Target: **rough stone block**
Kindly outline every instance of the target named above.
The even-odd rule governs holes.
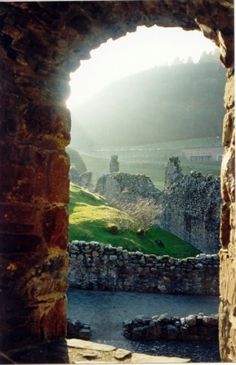
[[[59,247],[62,249],[66,249],[67,245],[68,215],[67,211],[65,207],[53,207],[45,211],[42,218],[43,233],[45,241],[46,241],[49,247]]]
[[[3,233],[1,234],[0,235],[0,252],[3,253],[22,253],[35,252],[36,250],[40,245],[42,241],[40,237],[36,235],[32,235],[20,234],[22,235],[14,234]]]

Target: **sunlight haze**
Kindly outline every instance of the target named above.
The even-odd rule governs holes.
[[[67,105],[70,109],[82,103],[111,83],[127,76],[133,74],[162,65],[171,65],[177,58],[186,61],[191,57],[197,63],[200,57],[203,52],[213,52],[216,48],[213,42],[204,37],[200,31],[185,31],[180,28],[163,28],[155,26],[150,28],[143,26],[139,26],[136,32],[130,33],[114,41],[110,39],[98,48],[91,51],[91,60],[82,61],[78,70],[71,74],[71,95],[67,101]]]

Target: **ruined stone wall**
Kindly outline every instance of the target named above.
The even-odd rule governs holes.
[[[218,315],[205,315],[202,313],[196,314],[198,315],[191,314],[186,317],[178,317],[167,315],[169,314],[156,315],[150,318],[143,316],[127,321],[123,325],[123,335],[129,339],[141,341],[154,340],[169,340],[202,342],[211,341],[217,342],[218,338]]]
[[[1,3],[0,12],[0,63],[1,77],[0,92],[1,174],[5,177],[0,180],[1,248],[1,299],[0,327],[2,348],[8,349],[20,347],[61,336],[65,334],[66,322],[65,300],[67,256],[66,247],[68,187],[68,160],[64,150],[69,141],[70,115],[64,103],[69,91],[69,74],[79,66],[79,62],[90,57],[89,52],[111,37],[115,40],[130,31],[134,31],[138,25],[180,26],[186,30],[199,29],[219,46],[221,54],[220,59],[228,69],[228,79],[225,97],[227,110],[224,126],[224,137],[225,153],[222,166],[222,191],[224,202],[222,209],[222,225],[221,232],[223,247],[221,258],[221,352],[222,360],[236,360],[235,345],[236,341],[235,310],[236,303],[235,292],[236,275],[235,270],[236,257],[234,239],[235,226],[234,179],[234,165],[233,112],[234,98],[232,94],[234,46],[233,33],[233,5],[231,0],[195,0],[187,1],[164,0],[159,2],[154,1],[120,2],[115,1],[81,2],[19,2]]]
[[[192,171],[190,175],[183,175],[180,163],[178,157],[171,157],[167,165],[166,171],[164,192],[159,191],[154,185],[150,178],[144,175],[124,173],[117,173],[107,174],[100,177],[97,182],[95,191],[106,198],[109,202],[119,208],[129,212],[135,216],[141,216],[141,211],[144,218],[146,208],[146,220],[150,219],[149,224],[154,224],[190,243],[201,251],[207,253],[218,253],[220,246],[219,232],[220,226],[220,206],[221,202],[220,191],[220,179],[209,175],[204,177],[201,173]]]
[[[220,183],[219,179],[212,176],[203,176],[201,173],[193,172],[189,175],[183,175],[178,158],[170,158],[166,170],[165,188],[159,199],[158,210],[154,221],[162,228],[189,242],[201,251],[208,253],[218,253],[220,246],[219,234],[220,222],[220,206],[221,202],[220,193]]]
[[[95,192],[103,196],[109,201],[114,203],[118,206],[122,207],[124,204],[124,207],[129,204],[137,203],[143,200],[157,200],[160,194],[160,192],[154,185],[150,178],[144,175],[140,174],[133,174],[125,173],[119,172],[121,173],[116,173],[108,174],[101,176],[98,180],[96,185]]]
[[[218,277],[219,263],[217,255],[199,255],[195,258],[177,259],[166,256],[159,257],[154,255],[143,254],[140,252],[129,252],[121,248],[117,248],[97,243],[88,243],[81,241],[73,241],[69,246],[70,263],[69,270],[69,285],[83,289],[121,291],[154,292],[183,294],[200,295],[218,295],[218,290],[219,284]]]

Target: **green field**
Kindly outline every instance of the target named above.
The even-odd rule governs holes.
[[[108,173],[109,162],[111,155],[116,154],[118,155],[120,163],[120,171],[134,174],[141,173],[151,177],[152,180],[156,187],[162,190],[164,186],[164,180],[165,170],[169,157],[174,156],[179,156],[184,174],[189,174],[192,169],[200,172],[204,175],[211,174],[218,177],[220,173],[220,161],[204,161],[198,162],[194,161],[190,161],[181,156],[181,151],[186,148],[195,147],[220,146],[219,138],[213,137],[207,137],[205,138],[200,138],[174,141],[164,142],[160,142],[156,144],[120,148],[121,149],[107,148],[102,150],[80,151],[80,153],[86,165],[88,170],[93,172],[93,182],[95,184],[99,176],[105,173]]]
[[[152,227],[145,234],[143,238],[137,232],[139,228],[136,222],[127,214],[117,209],[112,207],[100,196],[89,192],[71,183],[70,189],[69,222],[69,241],[75,240],[96,241],[111,245],[116,247],[120,246],[130,251],[140,251],[146,253],[160,255],[169,255],[178,258],[182,258],[191,256],[195,256],[200,252],[188,243],[169,233],[161,229]],[[111,233],[110,228],[114,224],[119,230],[115,233]],[[155,240],[160,240],[164,243],[164,247],[159,247]]]

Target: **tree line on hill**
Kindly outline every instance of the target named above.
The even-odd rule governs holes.
[[[191,62],[183,63],[178,63],[171,66],[162,66],[127,77],[112,84],[83,104],[72,111],[72,147],[79,149],[114,146],[129,146],[181,139],[208,137],[221,135],[221,129],[224,112],[223,98],[226,75],[224,69],[215,56],[210,56],[205,54],[197,65]]]

